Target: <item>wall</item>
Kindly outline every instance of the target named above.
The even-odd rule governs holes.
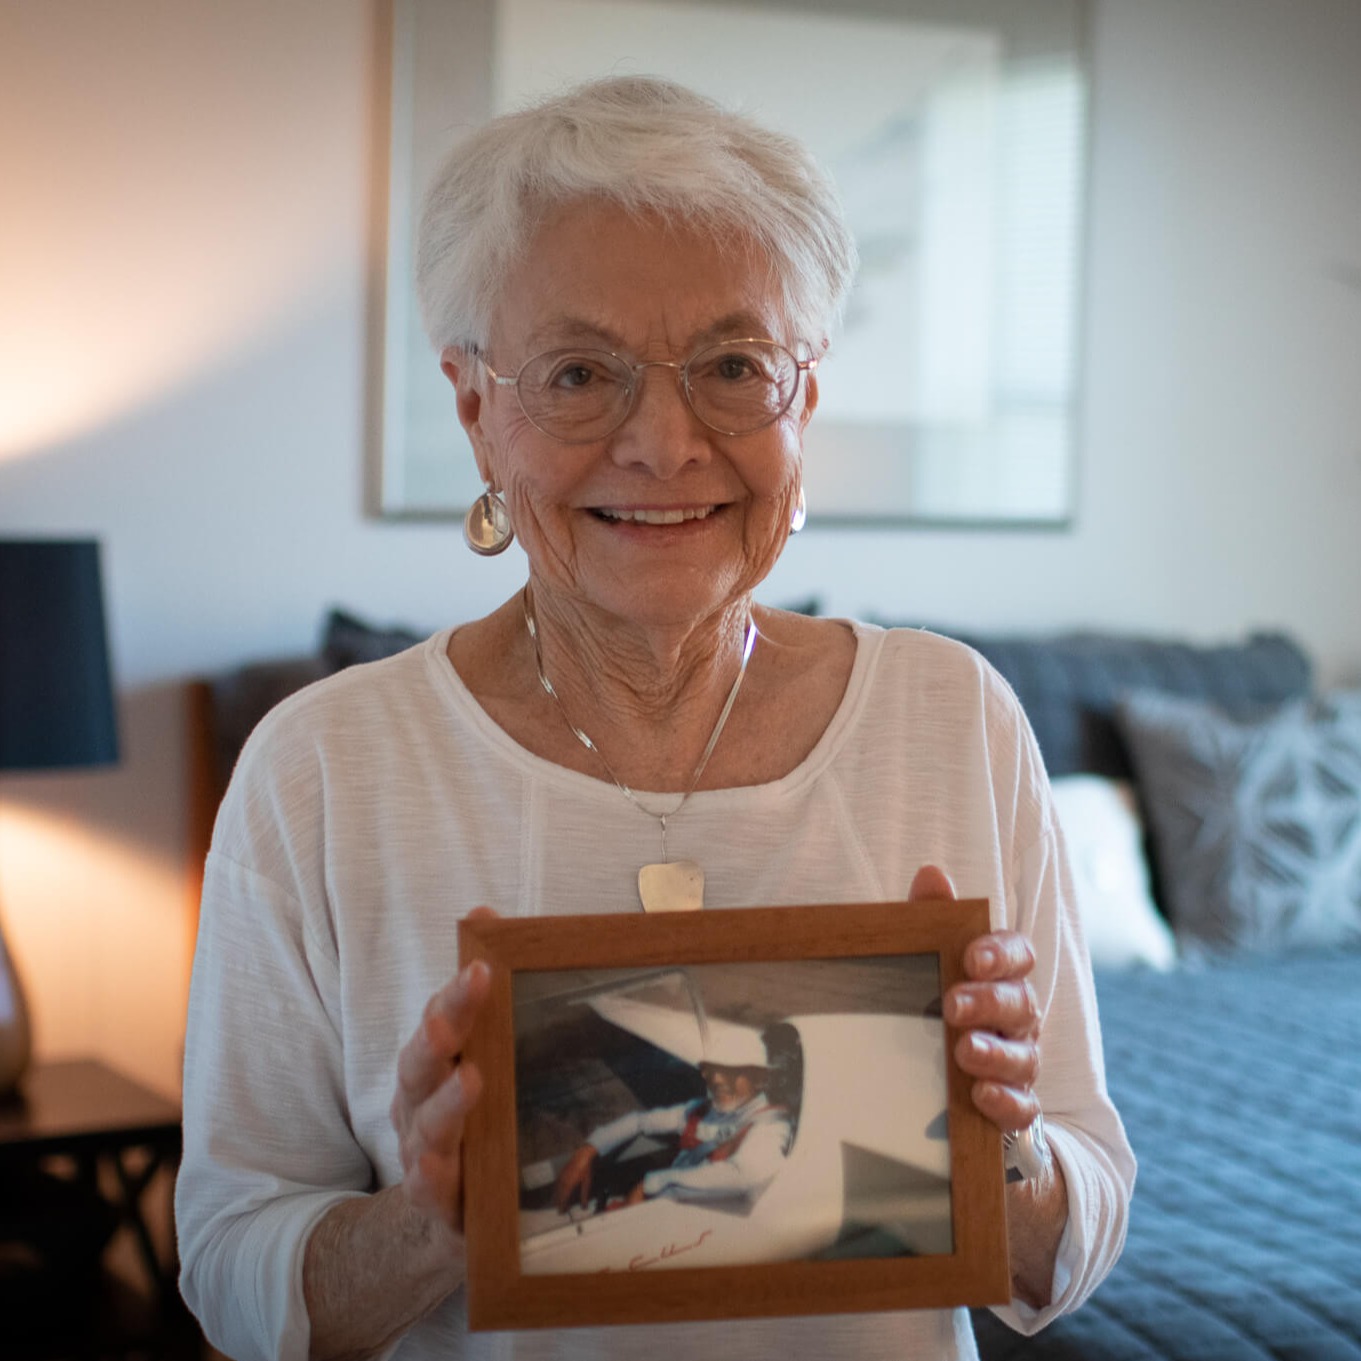
[[[0,11],[0,299],[0,533],[89,533],[102,537],[126,750],[118,769],[81,776],[6,777],[0,785],[0,910],[29,980],[43,1054],[101,1053],[162,1088],[176,1087],[189,919],[183,892],[182,678],[204,669],[309,646],[327,604],[432,626],[483,612],[519,585],[521,561],[474,562],[450,526],[379,524],[363,517],[364,343],[368,314],[373,13],[367,0],[122,0],[10,0]],[[765,594],[775,601],[817,592],[831,609],[1022,629],[1096,624],[1222,639],[1254,626],[1289,626],[1316,652],[1326,680],[1361,677],[1361,632],[1350,596],[1361,573],[1361,382],[1361,189],[1354,153],[1361,140],[1361,5],[1341,0],[1095,0],[1093,160],[1081,490],[1075,529],[1057,534],[809,530],[793,544]]]

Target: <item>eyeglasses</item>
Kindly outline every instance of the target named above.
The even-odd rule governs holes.
[[[783,346],[769,339],[731,339],[702,348],[684,362],[650,361],[632,363],[612,352],[588,348],[552,350],[529,359],[513,377],[497,374],[483,356],[478,356],[495,384],[513,388],[525,416],[538,430],[566,444],[586,443],[606,437],[621,427],[635,405],[643,369],[662,366],[679,371],[681,390],[688,407],[703,424],[723,435],[748,434],[774,423],[789,409],[797,392],[801,375],[816,368],[818,358],[800,359]]]

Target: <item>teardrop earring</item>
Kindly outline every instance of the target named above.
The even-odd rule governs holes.
[[[466,513],[463,526],[463,536],[468,547],[477,555],[486,557],[498,555],[506,549],[515,538],[506,506],[499,493],[488,487],[480,497],[475,500]]]
[[[807,510],[805,494],[802,484],[800,484],[797,502],[791,516],[790,531],[791,535],[799,533],[804,527],[807,519]]]

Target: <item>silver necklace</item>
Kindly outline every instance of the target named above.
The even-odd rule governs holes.
[[[618,790],[639,810],[659,823],[662,853],[661,862],[642,866],[638,876],[639,898],[645,912],[656,912],[700,909],[703,905],[704,874],[701,866],[693,860],[670,861],[667,849],[668,820],[678,814],[696,788],[731,713],[743,682],[758,633],[753,616],[749,617],[739,669],[719,716],[686,788],[674,806],[660,815],[647,808],[618,776],[592,739],[572,721],[559,694],[545,673],[537,624],[528,584],[522,594],[523,615],[533,649],[538,679],[542,687],[555,703],[572,733],[582,745],[596,757]]]

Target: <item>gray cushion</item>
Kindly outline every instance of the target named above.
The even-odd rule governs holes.
[[[1213,704],[1145,691],[1124,697],[1116,715],[1134,761],[1159,871],[1163,903],[1180,938],[1218,948],[1272,950],[1361,942],[1361,693],[1294,701],[1254,718],[1233,716]]]
[[[322,652],[330,671],[339,671],[351,665],[382,659],[411,647],[424,640],[427,634],[399,625],[377,626],[339,609],[331,609],[325,622],[322,641]]]
[[[1207,645],[1095,632],[1033,637],[998,635],[935,629],[961,640],[979,651],[1011,684],[1033,728],[1050,777],[1086,772],[1127,781],[1132,775],[1128,754],[1113,719],[1116,700],[1127,691],[1145,688],[1218,702],[1235,710],[1280,702],[1310,693],[1312,668],[1305,653],[1290,637],[1277,633],[1256,634],[1239,644]]]

